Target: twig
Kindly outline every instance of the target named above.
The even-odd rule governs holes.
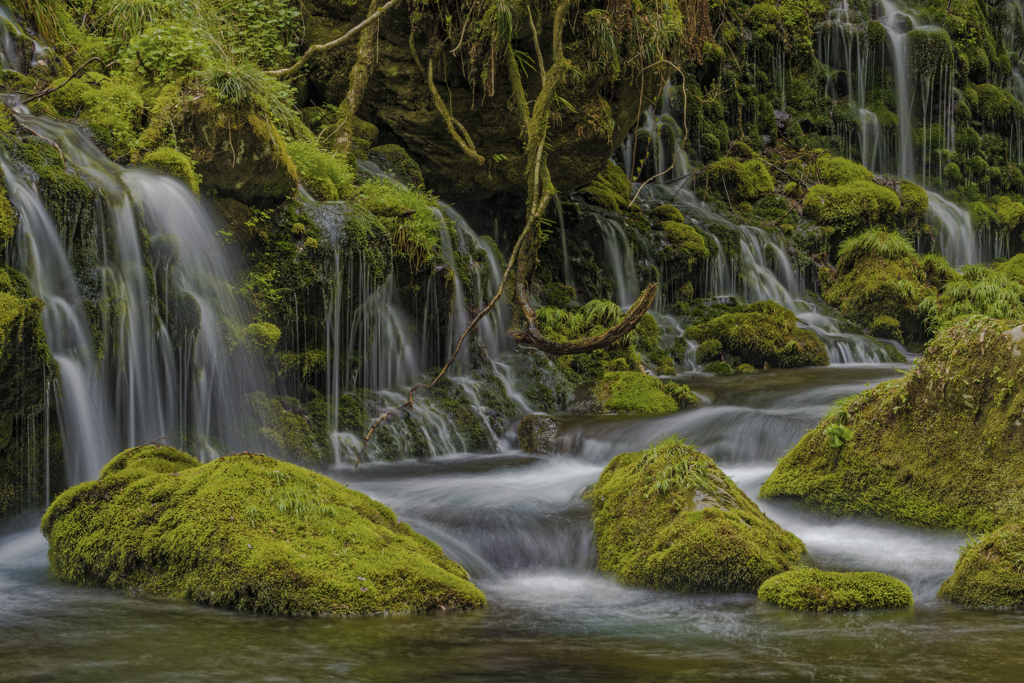
[[[27,96],[23,101],[24,104],[31,102],[51,94],[66,85],[72,80],[78,76],[86,66],[95,61],[103,63],[102,59],[98,57],[92,57],[81,65],[64,81],[58,85],[43,90],[35,93],[26,93],[19,91],[13,91],[17,94]],[[109,68],[118,60],[114,60],[108,63],[104,63],[104,68]]]

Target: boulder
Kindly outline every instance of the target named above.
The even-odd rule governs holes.
[[[523,417],[519,424],[517,431],[521,447],[526,453],[545,454],[553,452],[559,429],[558,422],[551,416],[539,414],[534,414]]]
[[[1019,419],[1024,409],[1024,355],[1024,326],[1014,322],[969,315],[944,330],[931,342],[910,373],[840,401],[782,460],[760,490],[761,497],[794,497],[838,515],[866,514],[911,524],[985,532],[1024,516],[1024,423]]]
[[[788,609],[803,611],[850,611],[862,609],[880,609],[909,608],[914,604],[911,590],[907,585],[895,578],[878,572],[845,572],[823,571],[812,568],[800,568],[773,576],[764,582],[758,590],[758,599]]]
[[[1024,607],[1024,565],[1021,561],[1024,556],[1024,524],[1016,521],[1001,527],[984,537],[970,541],[962,551],[953,575],[941,585],[938,596],[953,603],[977,607],[996,607],[1019,608]]]
[[[670,438],[644,451],[621,454],[613,459],[584,497],[592,502],[599,569],[612,573],[628,585],[683,591],[721,591],[754,593],[767,578],[794,568],[805,548],[800,540],[768,518],[707,456],[678,439]]]
[[[485,596],[470,582],[464,569],[446,557],[439,547],[398,520],[389,508],[320,474],[262,455],[239,453],[202,465],[188,454],[160,445],[150,445],[121,452],[104,468],[98,480],[85,482],[62,493],[42,519],[42,530],[49,543],[50,569],[65,582],[122,589],[141,594],[186,600],[206,605],[277,614],[375,614],[483,607]]]

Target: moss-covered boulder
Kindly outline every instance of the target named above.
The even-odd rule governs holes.
[[[864,609],[890,609],[912,607],[913,599],[911,589],[896,578],[877,572],[834,572],[808,568],[800,568],[771,577],[760,586],[757,596],[763,601],[788,609],[803,611],[850,611]]]
[[[828,352],[822,341],[811,331],[798,328],[795,314],[779,304],[769,301],[762,301],[746,306],[736,307],[735,312],[727,313],[700,324],[690,326],[686,331],[686,338],[703,343],[713,339],[719,341],[723,352],[757,368],[767,365],[772,367],[785,368],[829,365]]]
[[[1024,524],[1016,521],[999,528],[986,536],[970,541],[963,547],[953,575],[941,585],[938,596],[957,604],[979,607],[1024,607]]]
[[[286,150],[284,141],[273,126],[254,112],[236,111],[207,96],[191,104],[186,112],[184,128],[190,144],[196,170],[202,177],[201,189],[208,194],[235,199],[247,205],[263,208],[275,207],[295,193],[299,179],[295,166]]]
[[[683,591],[733,591],[753,593],[770,576],[792,569],[805,550],[800,540],[768,518],[706,455],[673,437],[644,451],[620,454],[606,467],[597,483],[584,494],[593,505],[599,569],[612,573],[626,584]]]
[[[868,514],[904,523],[986,532],[1024,515],[1024,425],[1019,417],[1024,411],[1024,362],[1024,325],[975,316],[962,319],[938,334],[909,373],[841,401],[781,461],[759,491],[762,497],[794,497],[838,515]]]
[[[708,165],[698,173],[694,181],[694,188],[718,195],[730,203],[742,201],[754,202],[772,193],[775,188],[774,180],[763,162],[756,159],[741,161],[733,157],[727,157]]]
[[[540,414],[524,415],[517,428],[517,433],[521,448],[528,453],[541,454],[553,452],[556,438],[558,434],[558,422],[551,416]]]
[[[591,389],[591,394],[602,412],[633,414],[658,414],[677,411],[682,407],[698,407],[702,402],[687,386],[669,382],[664,382],[656,377],[635,371],[607,372]]]
[[[240,453],[201,465],[191,456],[171,448],[156,445],[127,450],[110,461],[96,481],[85,482],[62,493],[41,520],[52,571],[61,581],[101,586],[215,606],[277,614],[372,614],[481,607],[486,603],[483,594],[469,582],[465,570],[447,558],[439,547],[398,521],[389,508],[320,474],[261,455]]]
[[[193,161],[180,151],[167,147],[161,147],[145,155],[142,160],[141,165],[156,171],[177,177],[181,180],[195,193],[199,193],[199,180],[196,176]]]
[[[900,199],[894,191],[869,180],[856,180],[847,184],[836,186],[824,184],[815,185],[808,190],[803,200],[803,215],[821,225],[830,227],[841,233],[847,233],[872,227],[888,225],[892,223],[900,207]]]

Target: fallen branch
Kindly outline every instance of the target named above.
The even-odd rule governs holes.
[[[104,65],[104,68],[109,68],[118,60],[114,60],[108,63],[104,63],[102,59],[98,57],[92,57],[77,68],[69,77],[59,84],[35,93],[27,93],[19,91],[12,91],[16,94],[27,97],[21,103],[26,104],[49,95],[63,87],[76,77],[92,62],[99,62]]]
[[[296,63],[289,67],[282,69],[267,71],[266,74],[281,78],[287,78],[296,74],[309,60],[312,56],[343,44],[357,35],[366,27],[380,18],[383,14],[401,0],[390,0],[361,22],[340,37],[330,42],[311,46]]]

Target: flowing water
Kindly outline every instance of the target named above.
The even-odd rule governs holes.
[[[687,378],[711,403],[708,407],[654,419],[576,418],[563,424],[563,454],[540,458],[512,450],[493,455],[455,455],[427,461],[380,464],[334,471],[335,477],[392,506],[403,520],[441,544],[487,594],[490,607],[474,613],[339,619],[277,618],[238,613],[60,584],[48,577],[44,541],[29,518],[0,537],[0,662],[0,680],[453,680],[845,680],[1017,680],[1024,671],[1024,654],[1017,645],[1024,614],[958,609],[934,599],[939,583],[951,573],[962,536],[866,520],[830,520],[793,505],[764,502],[765,512],[805,541],[809,562],[824,568],[885,571],[910,584],[916,600],[913,610],[843,614],[789,614],[746,595],[684,595],[626,587],[595,571],[589,509],[579,496],[616,452],[643,447],[664,434],[680,434],[710,453],[746,492],[754,495],[776,459],[816,421],[832,400],[894,375],[892,367],[863,365],[766,373],[755,377]]]

